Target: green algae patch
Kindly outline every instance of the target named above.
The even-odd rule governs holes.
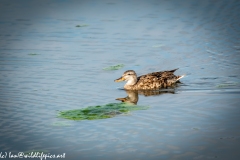
[[[80,25],[76,25],[76,27],[84,27],[89,26],[87,24],[84,24]]]
[[[229,87],[238,86],[240,84],[238,83],[226,83],[224,84],[220,84],[215,87],[220,88],[225,88]]]
[[[27,54],[31,56],[39,55],[40,54],[32,53]]]
[[[119,65],[110,66],[102,69],[105,70],[117,70],[125,66],[123,65],[125,64],[117,64]]]
[[[144,110],[150,108],[147,106],[143,106],[135,105],[128,103],[110,103],[110,104],[94,106],[91,106],[81,109],[72,110],[62,111],[59,112],[59,117],[71,120],[93,120],[102,119],[111,118],[118,115],[125,115],[129,113],[130,111],[139,110]]]

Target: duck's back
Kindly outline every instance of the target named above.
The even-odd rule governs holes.
[[[174,71],[178,70],[176,69],[174,69],[174,70],[158,72],[154,72],[144,75],[138,77],[138,80],[136,84],[135,84],[133,89],[137,89],[150,90],[154,89],[165,88],[171,86],[176,82],[179,77],[179,76],[174,75]]]
[[[159,78],[162,77],[169,77],[169,78],[173,76],[177,76],[173,74],[173,73],[179,68],[167,71],[153,72],[145,75],[148,75],[155,76]]]

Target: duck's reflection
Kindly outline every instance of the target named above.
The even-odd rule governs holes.
[[[121,102],[126,102],[130,103],[137,104],[138,100],[138,91],[134,91],[126,90],[126,92],[128,96],[124,98],[118,98],[115,100],[123,101]]]
[[[137,90],[139,91],[131,90],[125,90],[128,96],[123,98],[117,98],[115,99],[123,102],[125,102],[135,104],[137,104],[139,98],[138,94],[140,94],[146,96],[150,96],[164,94],[169,93],[174,94],[175,92],[175,90],[173,89],[171,90]]]

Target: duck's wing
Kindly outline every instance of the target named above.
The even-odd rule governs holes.
[[[158,79],[162,78],[171,79],[176,77],[176,75],[174,75],[174,73],[178,68],[175,69],[167,71],[154,72],[144,75],[138,77],[138,80],[146,79],[147,77],[147,79],[152,78],[150,79],[158,78]]]
[[[178,76],[174,75],[174,72],[178,69],[176,69],[172,70],[159,72],[155,72],[144,75],[138,77],[136,87],[140,89],[152,89],[161,88],[165,88],[174,84],[179,81],[179,79],[183,77],[184,76]]]

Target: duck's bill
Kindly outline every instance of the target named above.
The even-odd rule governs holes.
[[[118,98],[115,100],[118,100],[124,102],[126,101],[126,98]]]
[[[117,79],[116,78],[115,82],[120,82],[126,80],[122,77],[121,77]]]

